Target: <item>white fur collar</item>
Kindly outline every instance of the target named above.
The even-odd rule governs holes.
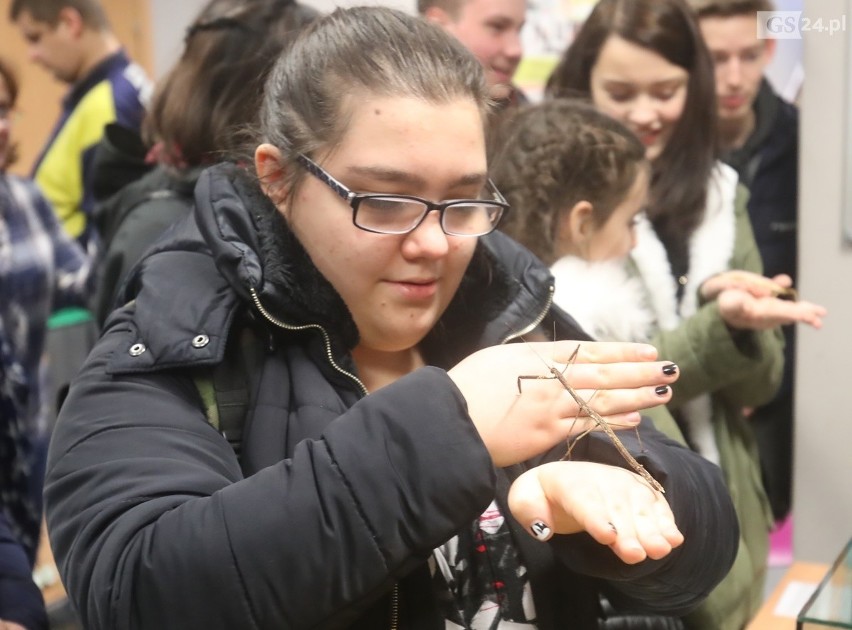
[[[630,276],[622,261],[588,262],[573,256],[565,256],[552,265],[551,270],[555,278],[554,302],[574,317],[587,333],[596,339],[604,341],[648,341],[654,329],[654,322],[648,306],[644,287],[639,279]]]
[[[727,269],[733,254],[736,224],[735,213],[735,197],[738,178],[735,171],[723,163],[717,163],[708,186],[707,202],[704,217],[690,238],[688,278],[679,310],[676,301],[677,287],[666,252],[649,221],[642,216],[637,224],[637,245],[630,254],[647,288],[651,306],[660,329],[667,330],[675,328],[680,320],[695,313],[698,305],[698,287],[711,276]]]

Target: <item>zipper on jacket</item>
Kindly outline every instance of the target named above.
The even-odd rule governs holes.
[[[250,287],[250,291],[252,299],[257,309],[265,319],[274,325],[280,328],[291,331],[301,331],[311,329],[315,329],[319,331],[323,338],[326,350],[326,356],[330,365],[339,373],[347,377],[357,385],[363,396],[367,396],[369,392],[365,385],[360,380],[357,376],[345,370],[336,363],[333,357],[331,346],[330,338],[326,330],[321,326],[317,324],[309,324],[297,326],[288,324],[276,318],[265,309],[260,300],[254,287]]]
[[[365,385],[354,375],[340,367],[334,360],[331,348],[330,338],[326,330],[318,324],[312,324],[297,326],[287,324],[276,318],[267,311],[260,301],[255,288],[251,287],[250,291],[252,299],[257,309],[265,319],[274,325],[285,330],[296,331],[306,330],[312,328],[320,331],[323,337],[326,349],[326,356],[331,366],[339,373],[349,378],[356,383],[364,396],[368,396],[368,391]],[[398,583],[394,585],[391,597],[390,618],[390,630],[398,630],[399,624],[399,587]]]
[[[390,630],[398,630],[399,624],[398,625],[399,617],[399,586],[397,582],[394,586],[391,599],[390,622]]]
[[[551,283],[548,288],[548,297],[545,305],[543,309],[531,323],[519,331],[510,334],[501,341],[501,345],[505,344],[515,339],[519,338],[535,329],[543,320],[551,308],[553,302],[553,298],[555,290],[555,286]]]
[[[256,291],[253,287],[249,289],[252,299],[256,307],[266,320],[278,327],[286,330],[299,331],[313,328],[319,330],[323,337],[326,349],[327,358],[330,364],[335,370],[349,378],[358,385],[364,397],[369,393],[366,386],[354,375],[340,367],[334,360],[329,336],[326,330],[318,324],[311,324],[299,326],[295,326],[284,323],[270,314],[261,303]],[[535,329],[544,319],[553,302],[554,287],[551,283],[548,289],[548,298],[544,307],[534,320],[523,329],[504,338],[501,344],[507,343],[513,339],[520,337]],[[394,585],[391,597],[390,620],[390,630],[399,630],[399,583]]]

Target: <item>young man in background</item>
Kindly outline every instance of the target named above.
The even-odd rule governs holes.
[[[520,34],[526,18],[526,0],[418,0],[418,11],[422,17],[438,24],[464,44],[482,64],[491,89],[491,95],[502,107],[513,106],[526,102],[526,96],[512,84],[512,78],[523,56],[523,50]]]
[[[62,103],[61,115],[33,168],[33,177],[53,207],[65,230],[92,255],[97,245],[97,238],[90,220],[93,207],[92,180],[92,160],[95,147],[102,138],[105,124],[115,122],[132,129],[139,129],[151,85],[143,70],[129,59],[111,28],[103,8],[97,0],[12,0],[8,16],[28,42],[29,58],[46,69],[70,88]]]
[[[765,71],[775,52],[776,40],[758,38],[758,12],[775,9],[769,0],[690,0],[698,14],[701,32],[714,60],[722,158],[735,169],[750,192],[748,208],[757,244],[763,259],[765,275],[787,274],[797,282],[798,110],[775,92],[765,76]],[[765,483],[776,520],[781,520],[790,512],[791,498],[793,411],[793,381],[795,362],[795,329],[790,325],[784,329],[786,341],[784,381],[775,399],[752,413],[751,418],[757,436]]]

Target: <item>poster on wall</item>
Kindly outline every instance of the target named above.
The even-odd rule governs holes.
[[[544,85],[558,59],[573,39],[574,35],[595,4],[595,0],[528,0],[527,16],[525,25],[521,35],[524,52],[524,56],[513,81],[533,102],[541,100]]]

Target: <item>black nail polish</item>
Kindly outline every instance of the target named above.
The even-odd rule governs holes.
[[[617,534],[618,533],[617,529],[613,523],[612,522],[608,522],[609,525],[613,533]]]
[[[665,396],[669,391],[669,387],[664,385],[660,386],[655,389],[655,393],[660,396]]]
[[[662,372],[666,375],[673,375],[677,373],[678,368],[676,364],[668,364],[664,366],[663,365]]]

